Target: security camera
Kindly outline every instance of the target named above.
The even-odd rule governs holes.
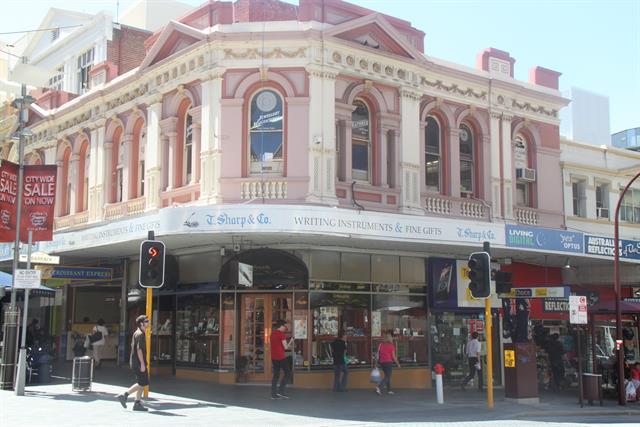
[[[240,252],[240,245],[239,243],[235,243],[233,246],[233,250],[236,252]]]
[[[315,144],[321,144],[322,142],[322,137],[320,136],[314,136],[313,139],[312,139]]]

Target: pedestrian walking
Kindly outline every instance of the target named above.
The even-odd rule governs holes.
[[[135,375],[136,381],[128,390],[116,396],[124,408],[127,408],[126,402],[129,395],[135,393],[135,402],[133,408],[134,411],[149,411],[143,405],[141,400],[144,387],[149,385],[148,368],[146,361],[147,354],[146,341],[146,330],[149,326],[150,321],[145,315],[141,315],[136,318],[136,323],[137,327],[133,335],[131,343],[130,366]]]
[[[384,390],[389,395],[393,395],[394,393],[391,388],[391,379],[394,362],[400,369],[400,364],[397,359],[395,346],[392,334],[389,332],[385,333],[383,342],[378,346],[378,362],[382,369],[384,376],[380,382],[376,385],[376,393],[380,396]]]
[[[334,380],[333,387],[333,392],[346,392],[348,373],[347,356],[346,351],[347,347],[344,332],[340,332],[336,339],[332,342],[331,346],[333,357]]]
[[[109,333],[107,328],[104,326],[105,322],[101,317],[95,325],[89,338],[92,347],[92,356],[94,360],[94,365],[96,368],[101,367],[101,360],[102,350],[105,344],[105,340]]]
[[[471,381],[478,372],[478,389],[481,391],[483,387],[483,380],[480,362],[481,345],[478,339],[478,333],[474,331],[471,335],[471,339],[466,343],[466,353],[468,361],[469,373],[463,380],[460,387],[464,390],[469,381]]]
[[[272,375],[271,396],[272,399],[287,399],[289,398],[285,391],[285,387],[291,376],[291,369],[288,361],[286,357],[285,351],[290,348],[293,343],[293,337],[287,342],[285,334],[287,330],[287,323],[283,320],[279,320],[275,322],[270,338],[270,342],[272,366],[273,376]],[[283,371],[283,375],[280,380],[281,371]],[[280,381],[278,386],[279,378]]]
[[[554,390],[560,390],[564,382],[565,370],[563,356],[565,352],[564,348],[559,339],[559,334],[555,333],[551,335],[551,339],[547,344],[546,352],[547,352],[552,373],[553,385]]]

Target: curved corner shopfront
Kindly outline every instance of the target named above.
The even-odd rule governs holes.
[[[298,251],[294,253],[271,249],[254,249],[229,257],[220,267],[219,282],[179,285],[173,290],[162,290],[158,298],[159,304],[154,314],[151,354],[156,372],[197,379],[206,379],[223,383],[247,382],[267,382],[271,380],[270,336],[273,323],[280,318],[286,320],[295,342],[294,349],[288,355],[293,368],[293,381],[296,386],[314,388],[330,387],[333,378],[331,344],[341,329],[346,335],[351,388],[369,387],[368,380],[374,354],[385,330],[393,332],[402,369],[393,373],[396,387],[427,388],[432,384],[428,356],[425,271],[423,258],[328,251]],[[238,285],[238,262],[253,265],[253,286]]]

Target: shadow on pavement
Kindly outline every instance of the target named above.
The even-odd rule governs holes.
[[[566,417],[569,422],[575,416],[587,417],[592,416],[625,414],[640,415],[639,405],[630,405],[623,411],[619,411],[615,401],[607,400],[604,407],[598,406],[579,408],[576,389],[557,393],[544,392],[540,397],[540,404],[517,404],[505,400],[503,390],[495,389],[495,406],[493,410],[487,408],[486,394],[474,389],[463,391],[458,388],[445,389],[445,405],[437,405],[434,390],[397,390],[394,396],[377,396],[373,389],[363,390],[351,390],[346,393],[334,393],[329,390],[288,389],[291,400],[271,400],[269,385],[224,385],[203,381],[196,381],[166,376],[155,376],[151,382],[151,397],[156,393],[166,395],[157,400],[147,399],[147,405],[155,415],[182,416],[168,411],[207,407],[222,408],[229,406],[260,410],[291,415],[350,421],[373,422],[459,421],[498,420],[543,420],[549,417]],[[120,387],[127,387],[134,381],[129,369],[106,366],[94,373],[94,382]],[[69,384],[69,394],[46,394],[46,387],[39,387],[39,392],[29,392],[42,397],[88,402],[99,400],[113,401],[115,406],[120,406],[112,394],[100,392],[73,393]],[[70,377],[62,373],[60,377],[68,379],[56,381],[57,384],[70,383]],[[186,403],[177,398],[198,401]],[[175,401],[170,396],[177,396]]]

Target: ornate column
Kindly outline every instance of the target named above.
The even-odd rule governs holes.
[[[78,195],[78,191],[79,161],[79,154],[75,153],[72,153],[70,158],[69,167],[68,180],[70,184],[70,190],[68,195],[70,208],[69,210],[69,214],[72,215],[77,213],[77,203],[78,197],[82,197],[82,195]]]
[[[103,219],[104,205],[104,148],[105,126],[106,120],[101,119],[93,124],[90,133],[90,151],[88,205],[89,217],[89,221],[97,221]]]
[[[131,164],[133,158],[132,153],[133,141],[134,135],[129,133],[122,136],[121,146],[119,148],[123,150],[122,152],[124,161],[122,173],[122,201],[124,202],[130,200],[130,173],[132,168],[136,166]]]
[[[160,193],[162,181],[161,172],[161,136],[160,122],[162,111],[162,97],[161,95],[150,101],[147,108],[147,138],[145,152],[145,184],[144,192],[146,200],[146,210],[151,210],[160,208]]]
[[[401,143],[400,150],[400,157],[399,161],[400,165],[401,187],[400,210],[405,213],[422,214],[424,212],[421,207],[419,178],[420,172],[420,142],[419,133],[420,127],[419,112],[420,94],[411,90],[404,88],[400,90],[400,104],[401,124],[400,139]]]
[[[501,181],[500,148],[500,119],[502,114],[498,112],[492,112],[490,115],[490,132],[491,146],[490,150],[491,154],[490,158],[491,164],[491,176],[490,191],[492,206],[492,218],[498,218],[502,217],[502,200]]]
[[[112,163],[113,159],[113,141],[105,141],[104,146],[104,187],[104,204],[112,203],[113,179]]]
[[[378,186],[388,188],[388,173],[387,162],[388,146],[389,128],[381,123],[382,119],[379,115],[378,119],[379,127],[378,135],[379,147],[379,179]]]
[[[161,142],[161,151],[162,185],[161,190],[164,191],[176,188],[180,180],[175,176],[178,169],[176,163],[177,127],[177,117],[170,117],[160,121],[160,126],[162,131]]]
[[[201,83],[202,91],[201,120],[200,124],[199,141],[200,168],[198,174],[200,181],[200,202],[204,204],[215,204],[220,202],[221,154],[221,117],[222,79],[224,70],[217,70],[210,75],[210,79]]]
[[[512,116],[506,114],[502,114],[501,127],[501,134],[503,182],[504,215],[505,219],[513,219],[513,208],[514,202],[513,197],[514,183],[512,178],[513,174],[512,149],[511,136],[511,124]]]
[[[336,147],[335,120],[336,116],[335,103],[335,82],[338,72],[325,67],[309,66],[307,70],[309,74],[309,135],[308,139],[309,149],[308,167],[310,180],[307,201],[325,204],[334,206],[338,204],[335,188],[336,176]]]

